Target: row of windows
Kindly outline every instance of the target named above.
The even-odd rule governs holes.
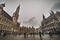
[[[16,25],[12,22],[14,21],[12,21],[7,18],[3,16],[1,17],[0,15],[0,28],[5,29],[10,29],[14,27],[16,27]]]
[[[0,16],[0,22],[1,22],[8,25],[13,26],[14,25],[13,22],[6,18],[7,17],[2,16],[1,18]]]
[[[0,25],[0,29],[7,30],[7,29],[10,30],[12,29],[12,27],[1,24]]]

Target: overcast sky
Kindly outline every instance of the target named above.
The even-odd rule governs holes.
[[[42,21],[42,14],[44,14],[47,18],[49,16],[50,10],[55,10],[53,11],[60,10],[60,0],[0,0],[0,3],[4,3],[5,1],[6,7],[4,9],[8,14],[12,16],[18,5],[20,4],[20,9],[19,16],[20,14],[18,21],[21,22],[21,23],[27,25],[25,24],[29,24],[27,22],[34,22],[32,24],[30,23],[30,25],[31,25],[39,26],[41,21]],[[35,20],[30,20],[33,19]]]

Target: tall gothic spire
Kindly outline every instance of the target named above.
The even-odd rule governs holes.
[[[15,14],[18,14],[20,9],[20,5],[18,5],[18,6],[15,12],[17,13]]]
[[[13,15],[15,17],[18,19],[19,15],[20,5],[19,5]]]
[[[19,4],[16,10],[13,14],[13,22],[16,23],[18,19],[19,15],[20,6]]]

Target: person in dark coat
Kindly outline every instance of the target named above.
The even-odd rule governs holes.
[[[49,36],[52,37],[52,32],[49,32]]]
[[[40,30],[39,33],[40,40],[42,40],[42,36]]]
[[[26,31],[24,34],[24,38],[26,38]]]

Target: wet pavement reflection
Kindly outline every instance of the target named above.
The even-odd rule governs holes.
[[[43,37],[43,34],[41,38],[40,39],[39,35],[35,35],[35,37],[31,37],[31,35],[28,35],[28,37],[24,38],[24,35],[19,35],[15,36],[11,35],[8,35],[4,37],[2,36],[0,36],[0,40],[60,40],[60,36],[56,35],[54,35],[51,37],[48,35],[44,35]]]

